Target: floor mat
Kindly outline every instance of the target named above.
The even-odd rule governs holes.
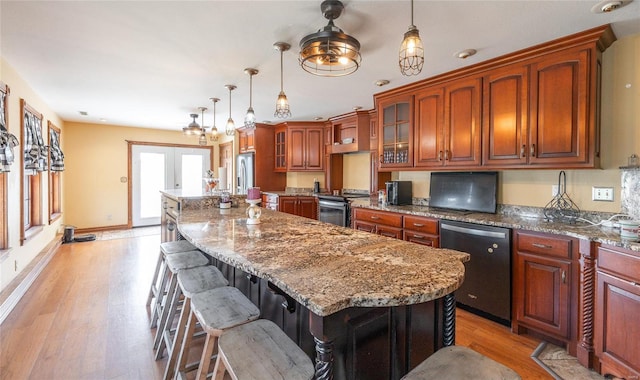
[[[130,229],[125,230],[121,230],[105,231],[96,233],[96,240],[109,240],[127,238],[132,238],[144,236],[156,235],[160,235],[160,226],[152,226],[148,227],[138,227]]]
[[[603,380],[604,378],[594,371],[586,368],[579,364],[577,358],[569,355],[565,349],[546,342],[542,342],[531,355],[532,359],[557,380]]]

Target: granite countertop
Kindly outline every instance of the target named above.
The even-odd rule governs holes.
[[[394,206],[390,205],[384,206],[379,205],[377,201],[369,199],[356,199],[351,203],[351,207],[357,207],[401,213],[419,216],[431,217],[446,220],[451,220],[518,229],[570,236],[616,246],[640,252],[640,243],[636,241],[622,240],[618,229],[595,226],[585,223],[568,224],[546,221],[543,217],[533,216],[527,216],[479,213],[471,213],[434,209],[427,206],[412,205]]]
[[[350,307],[377,307],[405,305],[425,302],[443,297],[457,289],[462,283],[464,276],[464,262],[469,261],[469,255],[458,251],[433,248],[328,224],[313,220],[283,213],[262,209],[261,224],[247,226],[244,206],[236,209],[183,210],[177,220],[179,232],[189,241],[203,251],[220,260],[244,271],[270,281],[312,312],[320,316],[326,316]]]
[[[324,193],[314,193],[313,191],[261,191],[261,193],[279,196],[316,196]]]
[[[206,197],[219,196],[219,194],[212,194],[207,192],[202,189],[196,190],[170,189],[162,190],[161,189],[161,193],[171,198],[176,200],[189,199],[198,199]]]

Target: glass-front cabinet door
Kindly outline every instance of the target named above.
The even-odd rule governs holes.
[[[286,153],[286,125],[277,125],[275,128],[275,163],[274,172],[287,172]]]
[[[409,167],[413,165],[412,127],[413,123],[413,95],[401,95],[392,98],[381,100],[378,105],[378,110],[383,110],[379,114],[380,136],[380,168]]]

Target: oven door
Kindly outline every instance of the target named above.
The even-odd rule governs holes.
[[[344,202],[327,200],[319,199],[318,206],[319,211],[318,214],[318,220],[324,222],[329,223],[340,226],[346,227],[348,223],[349,206],[348,202]]]

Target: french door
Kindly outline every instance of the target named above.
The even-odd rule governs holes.
[[[211,150],[207,148],[191,148],[145,145],[132,145],[132,226],[136,227],[160,224],[160,190],[171,189],[179,189],[184,194],[191,193],[200,194],[204,185],[202,179],[210,168],[211,156]]]

